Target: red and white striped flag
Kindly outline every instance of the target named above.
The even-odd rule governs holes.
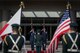
[[[11,25],[16,23],[20,25],[21,15],[21,7],[15,14],[9,21],[10,22],[6,22],[8,23],[0,30],[0,38],[3,38],[4,40],[5,35],[12,32],[12,30]]]
[[[66,10],[64,13],[64,14],[61,20],[59,25],[56,30],[50,43],[47,50],[47,53],[54,53],[54,49],[55,50],[57,46],[56,43],[57,43],[56,40],[57,39],[59,39],[61,35],[69,31],[70,29],[70,25],[69,24],[71,23],[69,14],[69,10]],[[54,45],[55,44],[55,47]],[[54,48],[53,49],[53,47],[54,47]],[[55,43],[54,43],[54,42],[55,42]]]

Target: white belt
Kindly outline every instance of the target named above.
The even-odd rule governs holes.
[[[8,52],[12,52],[17,53],[20,51],[16,50],[8,50]]]
[[[80,52],[80,50],[74,49],[67,49],[67,51],[74,52]]]

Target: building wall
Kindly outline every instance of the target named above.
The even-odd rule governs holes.
[[[24,3],[26,8],[21,11],[61,11],[61,12],[64,12],[66,10],[66,4],[68,3],[66,1],[24,1]],[[15,14],[15,12],[19,9],[20,1],[0,1],[0,31],[1,29],[7,22],[11,18],[11,16]],[[72,8],[71,8],[71,18],[72,18],[72,20],[76,20],[76,11],[80,11],[80,3],[78,1],[73,1],[71,2]],[[50,35],[54,32],[52,30],[56,30],[53,28],[53,26],[48,26],[48,30],[52,31],[50,32]],[[30,28],[30,26],[29,27],[27,26],[27,27],[23,26],[23,29],[24,31],[23,32],[24,32],[24,35],[27,35],[25,33],[27,33],[27,31],[26,30],[29,30],[27,28]],[[23,20],[25,17],[22,17]],[[59,20],[61,17],[59,17]],[[6,4],[4,5],[4,3]],[[31,21],[31,20],[28,20]],[[49,36],[52,37],[52,36]],[[80,21],[78,20],[78,21]],[[31,19],[31,18],[30,18]],[[55,27],[56,28],[56,27]],[[26,30],[25,30],[26,29]],[[50,39],[51,39],[51,38]]]
[[[25,6],[26,8],[22,10],[25,11],[60,11],[64,12],[65,11],[67,2],[65,1],[24,1]],[[0,28],[4,26],[6,23],[11,17],[10,17],[12,12],[12,14],[16,14],[14,13],[19,9],[20,1],[0,1],[0,11],[1,9],[0,13],[1,11],[1,15],[0,15],[2,19],[1,18],[2,21],[0,22],[1,24],[0,23]],[[72,15],[72,18],[76,18],[76,16],[75,12],[80,10],[80,6],[79,8],[80,4],[77,0],[76,2],[73,1],[71,2],[72,6],[72,10],[71,8],[72,13],[71,17]],[[5,2],[5,6],[4,4]]]

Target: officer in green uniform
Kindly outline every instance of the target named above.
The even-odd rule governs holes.
[[[41,53],[41,47],[42,43],[40,31],[38,28],[35,39],[36,48],[36,52],[38,53]]]
[[[19,34],[19,30],[17,29],[19,29],[19,25],[17,24],[12,24],[11,27],[12,25],[12,30],[13,32],[9,35],[5,37],[4,42],[4,46],[3,53],[20,53],[23,46],[24,46],[25,38],[24,36]]]
[[[70,23],[70,28],[71,28],[67,34],[66,32],[65,36],[64,34],[62,38],[63,49],[63,53],[80,53],[80,34],[77,32],[76,31],[77,25],[78,27],[77,23],[73,22],[74,23]]]

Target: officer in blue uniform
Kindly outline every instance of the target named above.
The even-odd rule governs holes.
[[[17,24],[12,24],[11,27],[12,25],[12,30],[13,32],[9,35],[4,38],[4,46],[3,53],[20,53],[23,46],[24,46],[25,38],[24,36],[20,35],[18,29],[19,29],[19,25]]]
[[[78,27],[77,23],[74,23],[74,22],[70,24],[71,30],[70,28],[69,32],[64,35],[63,35],[62,39],[63,49],[63,53],[80,53],[80,34],[77,32],[76,31],[77,25]]]
[[[42,43],[41,34],[39,33],[41,33],[40,29],[38,29],[36,34],[35,41],[36,47],[36,51],[37,53],[41,53],[41,47]]]
[[[34,30],[34,28],[32,28],[30,32],[30,38],[31,50],[34,51],[34,45],[35,41],[34,43],[35,38],[34,40],[36,34]]]
[[[42,44],[43,50],[46,50],[47,38],[47,33],[45,28],[43,28],[41,32],[42,40]]]
[[[2,51],[2,38],[0,38],[0,51]]]

